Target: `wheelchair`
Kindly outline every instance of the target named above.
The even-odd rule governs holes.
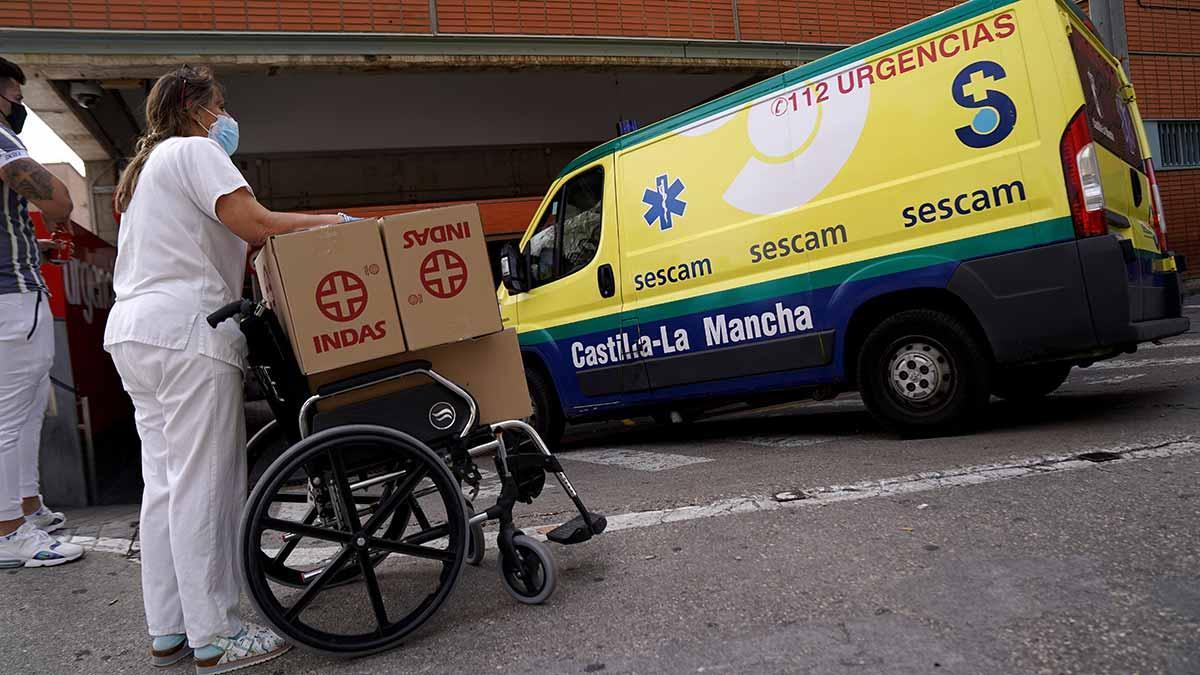
[[[208,316],[210,326],[234,319],[248,341],[250,366],[276,418],[247,444],[251,467],[269,436],[281,437],[288,446],[253,484],[241,519],[237,555],[246,593],[264,620],[285,638],[312,651],[335,656],[360,656],[390,649],[431,618],[449,596],[467,564],[479,565],[485,554],[484,522],[498,520],[499,567],[505,588],[519,603],[540,604],[550,597],[557,584],[557,567],[548,546],[516,528],[512,512],[517,502],[532,503],[541,493],[548,473],[553,474],[580,514],[546,534],[548,540],[566,545],[584,542],[605,531],[605,517],[588,511],[557,460],[533,428],[519,419],[480,426],[477,404],[470,393],[436,372],[428,362],[415,361],[384,368],[311,389],[273,312],[263,304],[242,299]],[[483,476],[475,461],[491,456],[501,489],[493,506],[475,508]],[[398,391],[329,408],[320,404],[385,385],[405,385]]]

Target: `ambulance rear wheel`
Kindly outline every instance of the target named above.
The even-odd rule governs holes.
[[[1048,395],[1058,389],[1068,378],[1071,368],[1070,363],[1057,363],[1006,369],[995,372],[992,390],[994,395],[1014,403],[1035,401]]]
[[[553,386],[548,379],[540,370],[526,366],[525,371],[533,411],[529,423],[538,433],[547,446],[554,450],[558,445],[565,430],[565,420],[557,399]]]
[[[871,414],[888,428],[904,434],[923,435],[953,433],[965,430],[973,424],[987,404],[990,391],[990,364],[984,348],[969,328],[955,316],[936,310],[908,310],[896,314],[883,321],[867,335],[858,357],[859,386],[863,400]]]

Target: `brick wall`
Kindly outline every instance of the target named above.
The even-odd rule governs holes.
[[[397,32],[430,32],[429,0],[340,0],[336,2],[319,0],[0,0],[0,25],[8,27],[64,28],[69,29],[271,31]]]
[[[824,0],[820,2],[808,2],[773,0],[738,0],[738,10],[743,40],[756,40],[853,44],[951,7],[959,3],[953,0],[918,0],[882,2],[875,0]]]
[[[1169,118],[1200,118],[1200,53],[1195,56],[1148,56],[1130,55],[1130,68],[1132,79],[1138,98],[1138,106],[1144,118],[1150,119]]]
[[[1131,52],[1145,51],[1164,52],[1185,52],[1200,55],[1200,3],[1195,0],[1125,0],[1126,19],[1129,48]]]
[[[1188,276],[1196,276],[1196,267],[1200,265],[1200,169],[1195,170],[1165,171],[1157,174],[1163,199],[1168,230],[1168,244],[1174,250],[1187,256],[1191,267]]]
[[[450,33],[657,37],[733,40],[735,36],[732,3],[728,0],[438,0],[439,32]]]
[[[1139,106],[1145,118],[1200,118],[1200,3],[1196,0],[1125,0],[1126,19],[1130,57],[1130,69],[1139,98]]]
[[[321,0],[0,0],[0,26],[54,29],[388,32],[431,32],[428,0],[340,0],[336,3]],[[736,36],[733,0],[436,0],[439,32],[454,33],[658,37],[732,40]],[[818,3],[795,0],[737,0],[742,40],[805,42],[844,44],[858,42],[958,4],[953,0],[918,0],[881,2],[873,0],[826,0]]]
[[[1200,119],[1200,3],[1195,0],[1125,0],[1126,19],[1130,54],[1130,68],[1143,116],[1148,119],[1179,118]],[[1175,250],[1188,256],[1192,266],[1189,277],[1200,277],[1200,169],[1158,172],[1168,226],[1168,243]]]

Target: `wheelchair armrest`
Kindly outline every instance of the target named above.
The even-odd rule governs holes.
[[[316,394],[322,398],[336,395],[355,388],[369,386],[390,379],[402,377],[421,370],[432,370],[432,365],[429,361],[416,360],[351,377],[324,385],[317,389]]]

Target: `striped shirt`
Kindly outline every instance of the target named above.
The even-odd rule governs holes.
[[[27,200],[0,180],[0,294],[46,292],[46,286],[40,272],[40,254],[33,225],[29,214]],[[20,158],[28,157],[28,152],[14,132],[0,124],[0,168]]]

